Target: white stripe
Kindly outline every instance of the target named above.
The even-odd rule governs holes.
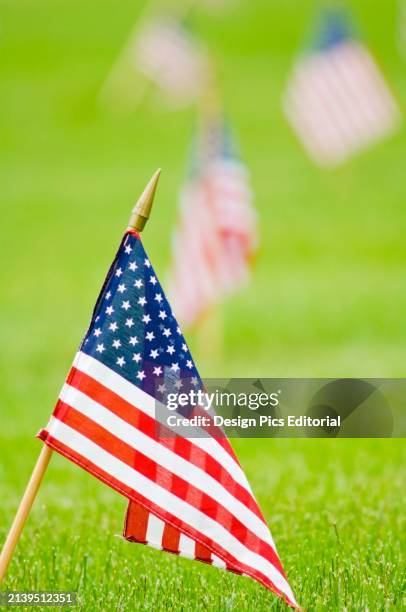
[[[160,411],[155,409],[159,402],[149,395],[94,358],[82,352],[78,352],[74,359],[73,366],[79,370],[87,374],[104,386],[108,388],[118,395],[123,399],[151,417],[155,419]],[[190,440],[197,446],[209,454],[219,462],[239,484],[248,490],[253,497],[252,492],[244,473],[232,457],[214,438],[208,437],[201,437]],[[160,405],[163,414],[166,409],[164,406]]]
[[[277,588],[287,595],[290,600],[294,601],[292,592],[286,580],[272,564],[263,557],[249,550],[225,528],[202,512],[177,497],[164,488],[159,486],[104,450],[84,436],[66,425],[53,416],[47,428],[50,435],[128,487],[139,493],[161,508],[166,509],[187,525],[189,525],[218,544],[242,563],[260,572],[269,578]]]
[[[149,545],[159,549],[163,548],[162,547],[162,539],[165,523],[160,519],[154,515],[149,511],[148,519],[148,523],[146,536],[146,540]]]
[[[143,433],[76,388],[65,384],[62,389],[59,397],[64,402],[84,415],[136,450],[151,458],[161,466],[204,492],[206,492],[261,539],[272,546],[273,542],[268,528],[263,521],[241,502],[227,491],[218,481],[201,469]]]
[[[212,557],[212,564],[217,567],[223,569],[227,568],[226,567],[226,563],[221,559],[217,556],[213,554]]]
[[[191,559],[195,559],[195,541],[182,533],[181,532],[179,542],[179,551],[181,555]]]

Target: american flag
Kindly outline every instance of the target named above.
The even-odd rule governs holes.
[[[248,280],[251,261],[257,247],[257,216],[254,208],[249,172],[237,155],[233,135],[227,123],[220,117],[215,116],[205,121],[194,145],[190,175],[180,194],[180,220],[173,239],[173,259],[169,282],[169,294],[175,313],[182,325],[187,327],[196,323],[224,296],[243,286]]]
[[[193,101],[199,94],[206,77],[207,63],[207,53],[181,21],[171,16],[164,16],[148,21],[142,28],[135,39],[132,54],[134,64],[136,69],[157,85],[171,103],[177,105],[185,105]]]
[[[320,30],[313,48],[297,60],[289,80],[284,102],[284,108],[288,119],[309,155],[320,165],[338,165],[360,150],[390,134],[400,124],[400,113],[396,102],[370,52],[353,36],[345,15],[336,11],[328,11],[323,14]]]
[[[279,595],[293,608],[297,605],[281,565],[272,537],[253,495],[244,473],[226,437],[208,435],[192,438],[168,431],[163,419],[159,420],[157,408],[165,398],[166,387],[181,389],[204,389],[187,345],[138,235],[128,230],[123,239],[97,301],[89,328],[76,356],[48,425],[38,435],[49,446],[89,472],[130,500],[124,535],[128,540],[142,543],[251,577]],[[190,417],[200,409],[195,408],[181,413]]]

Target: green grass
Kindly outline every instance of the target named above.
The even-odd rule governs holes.
[[[278,547],[299,602],[308,610],[401,610],[404,590],[401,558],[404,534],[401,467],[404,456],[402,441],[307,440],[249,441],[239,441],[237,449],[276,538]],[[79,591],[79,610],[126,610],[247,610],[285,609],[279,600],[253,581],[124,541],[120,538],[125,502],[120,497],[62,458],[54,455],[38,500],[19,546],[5,584],[6,589],[62,589]],[[25,435],[8,440],[3,447],[6,460],[1,482],[2,505],[0,513],[1,537],[14,511],[38,446]]]
[[[194,120],[193,110],[171,113],[155,106],[117,117],[97,106],[98,90],[140,10],[133,1],[91,0],[0,0],[0,182],[1,186],[0,417],[0,540],[5,536],[40,446],[33,436],[46,421],[77,346],[135,198],[157,165],[165,168],[154,213],[144,240],[160,276],[165,279],[178,190],[183,177]],[[262,245],[250,288],[224,305],[225,336],[223,361],[215,367],[192,334],[190,340],[203,376],[404,376],[406,355],[406,230],[404,160],[406,152],[405,130],[334,171],[322,172],[309,162],[287,126],[280,109],[281,94],[293,56],[307,33],[317,3],[304,1],[252,0],[215,19],[198,12],[196,26],[219,59],[228,114],[239,134],[242,152],[251,170],[261,223]],[[269,523],[298,601],[308,610],[401,610],[402,537],[404,443],[396,440],[244,440],[235,445]],[[281,607],[277,598],[249,580],[121,541],[124,500],[62,458],[54,457],[5,583],[6,589],[79,590],[80,609],[89,610],[258,610]],[[379,8],[364,0],[350,2],[362,33],[383,67],[404,109],[406,97],[405,66],[396,49],[394,0]]]

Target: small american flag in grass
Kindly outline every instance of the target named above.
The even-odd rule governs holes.
[[[62,389],[51,419],[39,436],[47,445],[86,470],[130,500],[124,534],[127,539],[211,564],[252,578],[276,593],[294,608],[296,603],[279,558],[272,537],[240,465],[226,437],[207,435],[190,439],[169,431],[157,416],[157,406],[164,402],[167,384],[182,391],[204,389],[188,347],[137,233],[128,230],[125,235],[98,298],[90,325]],[[193,416],[198,408],[182,410],[182,417]]]
[[[193,146],[190,173],[180,195],[180,218],[173,240],[173,259],[169,283],[170,298],[175,312],[182,325],[187,327],[195,324],[222,299],[245,284],[249,278],[250,268],[258,244],[257,215],[253,205],[253,194],[251,189],[249,171],[237,155],[234,137],[228,124],[221,116],[213,116],[204,122]]]
[[[370,53],[353,35],[348,25],[346,15],[336,11],[328,11],[323,14],[320,30],[313,47],[299,58],[296,62],[289,80],[284,100],[284,109],[290,123],[310,156],[320,165],[333,166],[344,162],[354,154],[393,132],[400,125],[400,112],[396,102],[386,83],[380,70]]]

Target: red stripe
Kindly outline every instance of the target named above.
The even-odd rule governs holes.
[[[174,474],[151,458],[127,444],[81,413],[59,400],[54,411],[54,416],[95,443],[106,451],[150,480],[199,510],[222,526],[232,534],[249,549],[265,558],[278,569],[281,574],[285,576],[280,560],[272,547],[253,533],[228,510],[206,492],[202,491],[186,480]]]
[[[149,512],[146,508],[135,502],[130,501],[128,506],[124,530],[124,538],[136,541],[140,543],[147,543],[146,536],[147,532]]]
[[[153,512],[160,519],[171,524],[187,536],[206,545],[213,553],[226,562],[229,566],[242,573],[253,578],[288,602],[291,607],[297,608],[272,582],[267,576],[255,569],[240,562],[232,555],[215,542],[203,534],[194,529],[166,510],[158,506],[143,496],[137,491],[129,487],[106,472],[85,458],[54,438],[43,429],[39,436],[46,444],[78,465],[100,480],[131,500],[136,501]]]
[[[180,533],[178,529],[167,523],[165,523],[162,540],[162,548],[169,552],[175,553],[179,553],[179,547]]]
[[[206,546],[198,542],[196,542],[195,547],[195,556],[196,560],[199,560],[208,563],[212,563],[211,552]]]
[[[161,425],[157,421],[134,406],[109,389],[86,374],[73,367],[69,373],[67,380],[67,384],[71,385],[99,403],[128,423],[138,429],[143,433],[181,457],[204,471],[216,480],[232,495],[241,502],[262,520],[266,524],[263,516],[257,504],[248,490],[238,483],[220,463],[209,454],[194,444],[188,439],[175,434],[167,428]],[[230,447],[232,455],[239,467],[239,463],[235,457],[234,452]]]

